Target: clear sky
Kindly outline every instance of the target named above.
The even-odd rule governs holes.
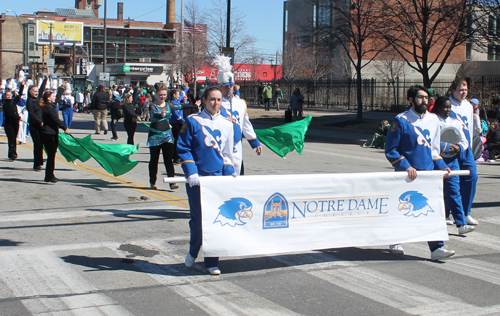
[[[264,53],[268,57],[275,56],[277,50],[281,52],[282,42],[283,0],[231,0],[231,4],[232,8],[236,8],[246,16],[246,21],[247,33],[256,38],[256,42],[255,46],[256,50]],[[124,17],[138,20],[139,21],[152,21],[165,22],[166,18],[165,0],[107,0],[107,6],[108,18],[116,18],[117,9],[117,2],[124,2]],[[2,0],[0,6],[0,12],[5,13],[6,9],[14,10],[18,15],[27,13],[30,14],[43,8],[46,8],[53,11],[57,8],[65,8],[74,7],[75,3],[74,0],[22,0],[12,1]],[[203,7],[207,7],[211,4],[211,0],[197,0],[198,4]],[[180,16],[181,0],[176,0],[176,6],[177,16]],[[100,7],[100,18],[104,13],[103,6]],[[14,13],[6,13],[10,15]],[[185,0],[186,3],[190,0]]]

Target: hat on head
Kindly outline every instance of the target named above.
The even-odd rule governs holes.
[[[430,88],[427,89],[429,96],[434,96],[434,89]]]
[[[116,99],[120,99],[120,93],[117,91],[113,91],[112,94],[112,96]]]
[[[479,105],[479,103],[478,99],[474,98],[469,101],[469,102],[475,105]]]
[[[218,68],[219,72],[217,76],[217,78],[219,85],[235,84],[234,83],[234,74],[230,71],[232,70],[232,66],[230,63],[230,57],[222,55],[216,55],[213,64]]]

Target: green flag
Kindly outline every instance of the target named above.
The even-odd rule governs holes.
[[[287,153],[291,152],[295,149],[299,154],[302,154],[305,136],[312,118],[313,117],[309,115],[302,120],[266,129],[256,129],[255,131],[260,141],[270,149],[281,157],[285,157]]]
[[[115,176],[121,175],[133,169],[138,163],[138,161],[129,159],[129,155],[136,153],[138,150],[138,146],[126,144],[100,144],[96,143],[92,140],[90,134],[84,138],[79,139],[75,138],[78,143],[89,152],[92,157],[109,173],[111,173]]]
[[[58,137],[59,139],[59,143],[58,148],[60,152],[68,162],[73,162],[77,159],[84,162],[93,157],[71,136],[63,133],[59,133]]]
[[[109,173],[113,174],[115,176],[119,176],[133,169],[138,163],[138,161],[130,160],[129,156],[137,152],[139,147],[137,146],[126,144],[100,144],[93,141],[89,135],[84,138],[74,138],[63,133],[59,133],[59,149],[61,153],[69,163],[77,159],[85,161],[92,157]]]

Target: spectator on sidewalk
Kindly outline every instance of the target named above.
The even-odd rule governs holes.
[[[108,130],[107,118],[108,104],[110,97],[109,93],[105,91],[105,86],[100,85],[97,92],[93,96],[91,107],[94,118],[95,124],[95,134],[100,134],[101,128],[100,130],[101,123],[103,128],[105,136],[107,134]]]

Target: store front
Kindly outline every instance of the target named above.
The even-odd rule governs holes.
[[[139,63],[117,63],[115,64],[108,64],[106,67],[106,72],[110,73],[110,86],[117,85],[134,85],[138,83],[142,86],[154,84],[161,81],[166,82],[167,80],[167,76],[164,70],[164,66],[161,64]]]

